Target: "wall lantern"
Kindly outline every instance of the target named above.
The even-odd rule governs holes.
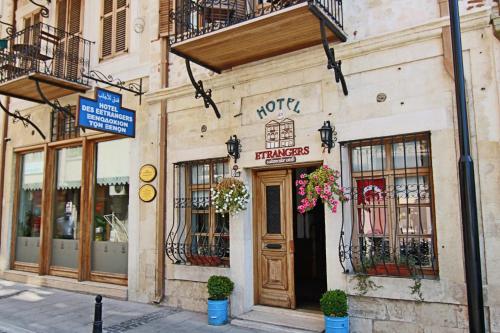
[[[235,134],[229,138],[230,139],[226,142],[228,154],[234,158],[235,162],[235,164],[240,157],[240,154],[241,148],[240,141]]]
[[[335,127],[332,128],[330,121],[325,121],[322,127],[318,130],[320,133],[322,143],[322,147],[327,148],[328,148],[328,152],[329,154],[331,150],[335,145],[336,140],[337,142],[337,136],[336,138],[337,132],[335,131]]]

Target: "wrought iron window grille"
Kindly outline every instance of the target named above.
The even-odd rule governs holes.
[[[435,227],[435,213],[433,195],[430,133],[418,133],[391,137],[345,142],[341,144],[341,164],[342,184],[346,196],[351,200],[342,204],[342,229],[339,246],[339,258],[345,273],[403,277],[438,278],[438,266]]]
[[[180,264],[204,266],[229,266],[230,249],[229,242],[229,216],[216,213],[211,200],[211,189],[225,177],[229,176],[230,171],[227,158],[182,162],[174,164],[173,193],[173,203],[172,216],[165,246],[166,256],[175,264]]]
[[[51,141],[56,141],[68,139],[75,138],[80,136],[80,131],[76,124],[76,120],[74,116],[76,112],[76,106],[71,106],[70,111],[73,116],[69,116],[65,113],[58,112],[53,110],[51,113]]]

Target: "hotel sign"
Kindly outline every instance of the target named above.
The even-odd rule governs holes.
[[[114,92],[99,88],[96,88],[96,94],[95,99],[92,99],[80,96],[79,101],[77,120],[77,126],[94,130],[127,136],[130,137],[135,137],[135,111],[128,109],[122,107],[122,95]]]
[[[309,146],[301,147],[295,147],[295,134],[294,121],[288,118],[278,121],[272,120],[265,125],[266,150],[255,152],[255,160],[265,160],[266,165],[271,165],[296,162],[296,156],[308,155],[310,151]]]

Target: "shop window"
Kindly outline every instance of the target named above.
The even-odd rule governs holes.
[[[71,111],[72,117],[65,113],[64,112],[54,111],[51,112],[51,141],[56,141],[74,138],[79,137],[80,132],[78,127],[76,127],[76,106],[71,106]]]
[[[229,266],[229,216],[216,213],[211,203],[211,188],[215,187],[221,180],[229,174],[227,159],[214,159],[209,160],[178,163],[174,165],[174,170],[176,182],[174,188],[174,219],[168,234],[166,247],[167,255],[173,263],[182,264],[217,266]]]
[[[128,51],[128,35],[127,31],[128,19],[128,13],[129,5],[128,0],[104,0],[102,5],[101,28],[101,59],[109,58]]]
[[[93,200],[94,204],[92,234],[92,245],[91,268],[93,272],[99,272],[121,274],[127,274],[128,270],[128,221],[129,193],[130,143],[130,139],[124,139],[96,143],[96,158]]]
[[[39,259],[42,205],[42,190],[44,175],[44,153],[42,151],[27,153],[19,156],[19,181],[17,197],[18,203],[17,215],[15,251],[15,261],[22,262],[37,264]]]
[[[81,198],[80,199],[82,171],[82,147],[71,147],[57,150],[56,155],[57,165],[55,181],[55,187],[53,203],[53,216],[51,266],[62,267],[74,269],[78,268],[79,249],[80,223],[79,215]]]
[[[430,135],[425,133],[347,142],[341,146],[342,168],[342,181],[346,193],[350,200],[343,204],[344,229],[342,234],[340,248],[340,257],[345,270],[372,275],[436,277],[438,272],[435,238]]]

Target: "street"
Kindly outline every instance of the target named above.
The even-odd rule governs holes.
[[[0,280],[0,333],[92,333],[95,297],[91,295],[87,295]],[[257,333],[263,331],[250,330],[228,325],[218,327],[208,326],[206,314],[186,311],[167,307],[103,298],[103,332],[111,333],[128,332],[170,332],[174,333],[203,332],[218,332]]]

